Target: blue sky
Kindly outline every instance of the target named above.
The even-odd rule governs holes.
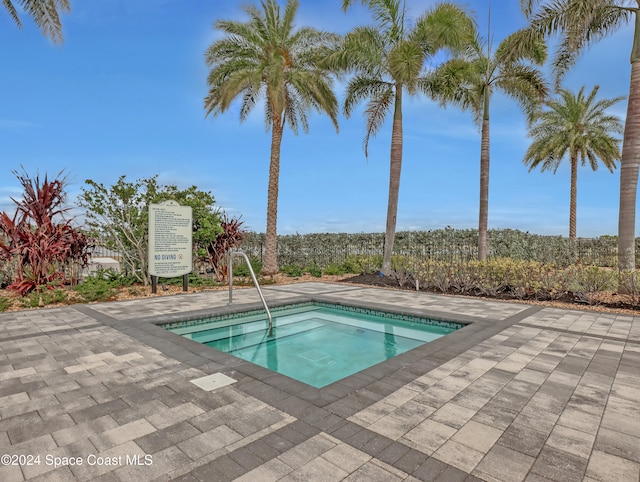
[[[25,28],[18,29],[4,10],[0,9],[0,63],[4,67],[0,82],[0,210],[14,212],[9,198],[22,192],[12,172],[23,166],[27,172],[54,175],[64,168],[71,180],[68,197],[72,203],[87,178],[111,186],[123,174],[130,180],[158,175],[160,182],[185,188],[193,184],[215,195],[218,206],[243,219],[250,230],[265,231],[270,133],[266,132],[260,108],[241,125],[236,107],[216,118],[204,117],[203,99],[207,92],[204,50],[220,36],[212,29],[215,19],[246,19],[242,6],[255,2],[218,0],[73,0],[71,13],[63,17],[65,42],[58,47],[43,37],[27,16],[22,17]],[[285,132],[282,146],[278,222],[278,234],[321,232],[384,232],[388,191],[390,127],[389,122],[371,142],[368,161],[361,150],[365,124],[360,110],[348,119],[341,117],[339,135],[325,116],[311,115],[310,134]],[[397,225],[398,230],[428,230],[446,227],[477,228],[480,134],[469,114],[450,107],[445,110],[424,97],[404,98],[404,152]],[[538,234],[568,234],[569,166],[563,165],[556,173],[529,172],[521,160],[529,144],[525,123],[516,102],[497,94],[492,102],[489,228],[516,228]],[[573,90],[600,84],[599,97],[628,96],[632,31],[630,24],[586,53],[562,85]],[[585,167],[578,172],[578,236],[617,235],[619,170],[612,174],[602,167],[596,173]],[[358,4],[343,14],[340,0],[301,0],[297,23],[344,34],[355,26],[373,23],[369,12]],[[493,2],[491,18],[494,45],[525,23],[516,0]],[[471,0],[462,4],[473,10],[482,32],[486,32],[489,0]],[[436,2],[428,0],[407,0],[408,17],[415,18]],[[625,119],[626,99],[610,111]],[[336,83],[336,93],[342,102],[344,85]]]

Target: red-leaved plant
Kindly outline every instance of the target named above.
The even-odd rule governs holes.
[[[241,242],[246,234],[240,227],[245,223],[236,218],[229,219],[227,215],[223,214],[220,225],[223,230],[207,248],[208,259],[212,269],[219,281],[225,280],[227,273],[227,267],[225,263],[226,256],[230,249],[237,247]]]
[[[89,239],[71,225],[72,219],[64,219],[69,209],[65,205],[66,197],[65,192],[66,178],[61,176],[62,172],[51,182],[45,174],[44,181],[37,176],[32,180],[27,173],[19,174],[13,171],[24,189],[23,199],[19,201],[11,198],[17,207],[13,219],[4,212],[0,213],[0,233],[5,235],[0,237],[0,259],[16,262],[16,278],[8,287],[23,296],[35,289],[40,289],[45,286],[49,288],[64,282],[64,265],[71,262],[79,266],[86,266],[88,259]]]

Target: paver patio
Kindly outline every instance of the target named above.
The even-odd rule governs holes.
[[[264,288],[267,303],[274,304],[311,299],[368,306],[471,323],[463,329],[321,389],[317,389],[158,328],[156,323],[261,306],[255,289],[235,289],[233,306],[227,306],[227,292],[213,291],[147,299],[0,314],[0,430],[0,481],[45,480],[95,480],[116,481],[177,480],[228,481],[374,481],[417,480],[440,481],[640,481],[640,317],[327,283],[302,283]]]

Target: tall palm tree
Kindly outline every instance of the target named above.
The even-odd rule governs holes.
[[[623,134],[623,125],[618,117],[604,112],[610,107],[625,97],[619,97],[594,101],[600,86],[596,85],[588,96],[584,97],[584,86],[575,96],[570,90],[560,89],[558,100],[554,99],[545,102],[548,109],[539,111],[534,114],[528,135],[534,140],[526,152],[523,162],[529,166],[529,171],[539,167],[542,171],[551,170],[555,173],[562,161],[568,156],[571,168],[569,239],[576,239],[577,172],[579,163],[583,166],[588,162],[593,171],[597,170],[599,160],[612,172],[621,156],[619,145],[620,141],[611,134]]]
[[[276,227],[281,144],[285,124],[296,134],[301,126],[305,133],[309,130],[307,111],[311,108],[329,115],[337,131],[338,104],[332,89],[332,80],[328,71],[320,65],[326,56],[329,43],[335,41],[335,36],[309,27],[296,28],[294,23],[298,5],[298,0],[288,0],[283,13],[275,0],[262,0],[262,11],[252,5],[244,8],[250,19],[246,22],[221,20],[216,22],[215,27],[226,35],[211,45],[206,51],[205,58],[210,70],[208,78],[209,92],[204,101],[206,115],[217,115],[225,112],[236,98],[241,97],[240,120],[244,121],[257,103],[264,98],[266,127],[271,129],[271,143],[268,192],[265,256],[262,273],[270,275],[278,272]]]
[[[20,6],[33,20],[40,29],[43,35],[51,40],[55,43],[59,43],[63,41],[62,25],[60,19],[60,12],[66,13],[70,11],[70,0],[17,0]],[[18,27],[23,28],[16,8],[11,0],[1,0],[2,4],[9,13]]]
[[[366,131],[363,146],[367,157],[369,139],[379,131],[387,115],[393,110],[393,117],[390,156],[390,174],[383,263],[382,272],[387,275],[391,270],[391,262],[396,226],[403,144],[402,119],[402,101],[405,90],[410,95],[416,94],[426,61],[444,49],[461,47],[472,39],[473,21],[463,9],[451,3],[443,2],[430,9],[409,27],[405,21],[405,2],[401,0],[361,0],[361,3],[372,10],[378,25],[356,28],[345,36],[340,54],[334,57],[336,68],[354,73],[348,84],[344,108],[345,116],[350,116],[357,104],[368,98],[366,110]],[[345,12],[354,0],[342,0]]]
[[[557,83],[576,61],[578,56],[591,45],[634,20],[634,39],[631,48],[631,71],[630,88],[623,140],[620,175],[620,202],[618,232],[618,266],[620,270],[635,270],[635,226],[638,173],[640,165],[640,20],[638,16],[640,9],[640,1],[632,0],[520,0],[522,8],[530,21],[532,28],[547,34],[561,33],[559,46],[553,63],[557,73]]]
[[[517,31],[504,39],[493,53],[489,42],[484,42],[478,35],[475,41],[460,57],[452,59],[442,65],[427,79],[421,83],[421,89],[428,95],[444,104],[449,102],[473,113],[475,122],[481,126],[479,223],[478,232],[478,260],[485,260],[487,255],[488,205],[490,160],[490,102],[492,94],[496,91],[500,91],[516,100],[530,117],[536,106],[547,94],[547,86],[540,71],[534,65],[542,65],[546,59],[546,45],[541,37],[532,36],[527,31]]]

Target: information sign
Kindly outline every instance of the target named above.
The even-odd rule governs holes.
[[[189,274],[192,270],[192,208],[188,206],[182,206],[174,201],[167,201],[162,203],[149,205],[149,275],[159,277],[174,277]]]

